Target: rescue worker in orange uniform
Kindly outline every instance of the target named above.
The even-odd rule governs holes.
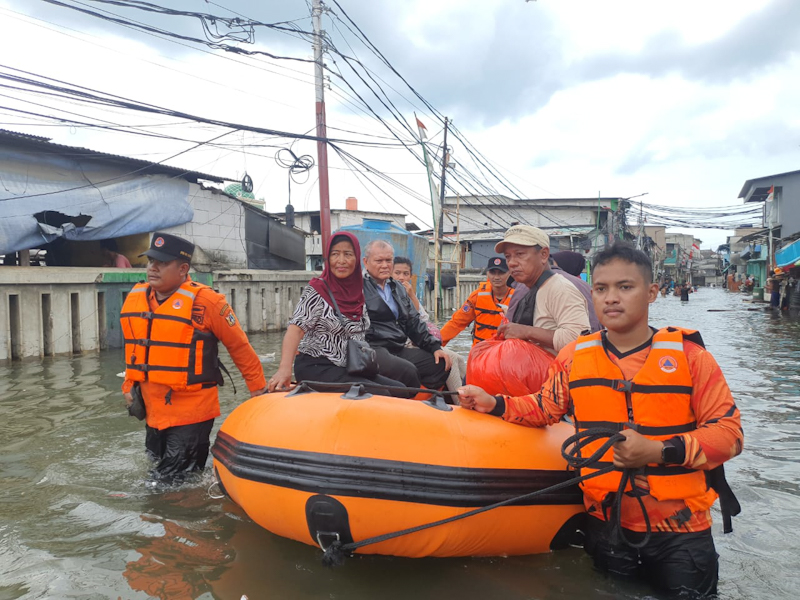
[[[214,421],[220,414],[217,386],[222,384],[218,348],[219,340],[224,344],[243,376],[252,397],[266,392],[266,383],[261,364],[224,295],[203,284],[192,281],[188,273],[194,249],[193,244],[177,236],[156,232],[147,251],[140,256],[148,256],[147,280],[136,285],[126,297],[120,316],[125,345],[126,374],[122,390],[128,407],[133,403],[133,387],[138,385],[146,410],[146,451],[156,464],[150,474],[154,480],[172,482],[188,473],[203,470],[209,453],[209,437]]]
[[[508,268],[505,258],[499,257],[494,257],[489,259],[487,267],[487,281],[480,284],[477,290],[473,291],[461,308],[455,312],[451,318],[441,329],[442,341],[445,345],[471,323],[474,323],[472,335],[474,344],[492,337],[501,323],[503,316],[508,308],[514,289],[508,286]]]
[[[697,332],[672,327],[656,330],[648,325],[648,307],[657,297],[658,285],[653,283],[650,257],[629,245],[618,243],[594,256],[592,272],[592,292],[596,312],[606,331],[581,336],[562,349],[551,366],[547,380],[538,393],[520,397],[491,396],[475,385],[459,389],[461,406],[527,426],[546,426],[571,413],[578,431],[595,428],[618,431],[626,438],[616,443],[593,467],[581,468],[580,475],[590,474],[611,463],[619,469],[637,469],[633,487],[628,482],[616,516],[614,503],[623,474],[618,469],[581,483],[587,512],[586,548],[598,569],[618,575],[643,577],[657,588],[698,597],[716,594],[719,563],[711,533],[711,507],[719,494],[725,532],[731,530],[730,519],[740,508],[725,480],[721,464],[742,452],[743,438],[739,412],[721,370]],[[612,532],[608,524],[618,516],[624,538],[635,544],[643,543],[648,528],[643,511],[648,515],[652,533],[642,548],[633,547]],[[602,439],[587,445],[580,454],[588,457],[606,441]]]

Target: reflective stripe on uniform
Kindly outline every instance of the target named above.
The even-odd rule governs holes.
[[[679,351],[683,351],[684,349],[683,343],[679,342],[663,341],[654,341],[651,345],[651,349],[666,349]]]
[[[596,340],[591,340],[583,342],[577,344],[575,348],[576,351],[596,346],[602,346],[602,340],[598,339]]]

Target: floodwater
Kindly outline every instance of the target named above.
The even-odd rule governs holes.
[[[144,426],[124,412],[119,389],[120,351],[19,363],[0,368],[0,511],[0,598],[195,598],[210,599],[271,598],[347,600],[429,598],[502,598],[512,600],[556,598],[647,598],[651,591],[642,585],[616,582],[592,571],[590,560],[578,548],[539,556],[502,558],[414,559],[356,556],[334,570],[320,565],[321,550],[277,537],[256,526],[230,501],[209,496],[210,477],[168,492],[151,492],[145,487]],[[671,324],[700,329],[732,387],[743,417],[746,438],[744,454],[727,464],[728,477],[744,508],[731,534],[723,535],[718,522],[714,528],[721,565],[720,599],[773,599],[794,597],[800,585],[800,320],[747,309],[742,296],[704,288],[685,303],[674,297],[658,298],[651,312],[654,326]],[[259,355],[279,351],[280,334],[254,335],[252,341]],[[223,416],[243,400],[243,383],[236,398],[229,385],[220,390]],[[452,342],[457,350],[468,351],[467,334]],[[268,376],[278,367],[276,362],[265,363]]]

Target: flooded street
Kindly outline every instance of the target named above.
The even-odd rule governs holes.
[[[359,600],[378,598],[504,598],[512,600],[555,598],[645,598],[649,588],[613,581],[593,572],[590,560],[578,549],[538,556],[483,559],[403,559],[383,557],[353,557],[336,570],[321,566],[319,549],[276,537],[254,524],[233,503],[208,496],[212,476],[170,492],[156,493],[145,489],[144,426],[126,414],[120,392],[121,351],[115,350],[81,357],[27,361],[0,368],[0,420],[5,428],[0,441],[0,598],[197,598],[210,599],[269,598]],[[653,326],[672,324],[699,329],[726,376],[741,410],[745,432],[745,453],[726,465],[728,478],[743,507],[732,534],[722,536],[720,518],[713,526],[720,559],[720,598],[772,599],[793,597],[800,588],[800,386],[800,320],[751,310],[741,296],[704,288],[684,304],[674,297],[658,298],[651,312]],[[236,398],[229,384],[220,389],[223,417],[248,396],[239,377]],[[251,336],[258,355],[278,352],[282,333]],[[465,332],[450,347],[466,353],[470,345]],[[277,360],[264,364],[267,376],[277,369]]]

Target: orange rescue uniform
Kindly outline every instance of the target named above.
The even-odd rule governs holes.
[[[679,465],[650,465],[636,480],[636,486],[649,492],[643,499],[655,531],[700,531],[711,527],[710,507],[717,495],[707,486],[703,471],[710,471],[741,452],[743,443],[740,415],[721,370],[711,354],[692,339],[697,333],[670,328],[658,332],[645,345],[625,353],[618,352],[600,332],[579,338],[562,349],[551,366],[547,380],[539,393],[518,397],[502,397],[501,409],[505,420],[529,426],[542,426],[558,422],[565,414],[572,411],[578,428],[607,427],[632,421],[640,426],[639,431],[648,438],[661,440],[679,438],[685,448],[685,460]],[[613,472],[585,482],[582,486],[587,513],[601,519],[607,518],[602,502],[608,491],[616,491],[620,475]],[[621,526],[632,531],[646,531],[646,525],[636,498],[626,495],[622,499]],[[610,451],[601,461],[611,461]],[[633,384],[626,394],[626,381]]]
[[[509,287],[505,295],[498,302],[495,298],[491,284],[487,281],[480,284],[477,290],[471,293],[467,300],[461,308],[455,312],[451,318],[441,329],[442,343],[446,344],[474,321],[474,326],[472,335],[474,344],[491,338],[498,328],[509,305],[514,289]]]
[[[223,343],[243,376],[250,391],[258,391],[266,386],[262,366],[225,297],[207,286],[192,281],[187,276],[187,281],[166,300],[159,303],[153,290],[145,283],[137,284],[126,298],[121,315],[121,324],[125,342],[126,379],[122,387],[123,392],[129,392],[135,382],[139,382],[147,413],[146,425],[158,430],[203,422],[220,416],[217,386],[220,376],[217,364],[217,340]]]

